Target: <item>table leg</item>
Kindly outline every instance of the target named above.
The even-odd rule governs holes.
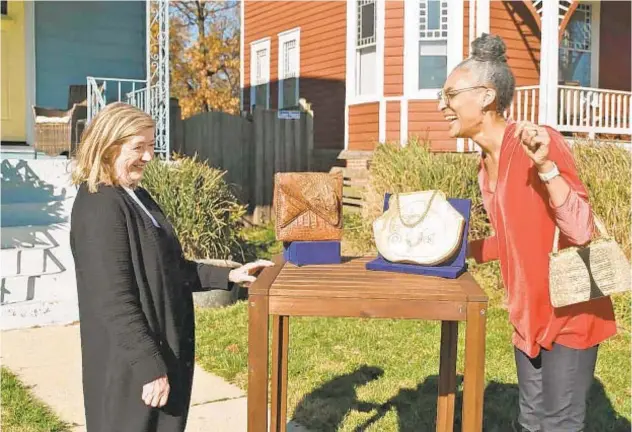
[[[482,431],[483,421],[483,407],[484,385],[485,373],[484,369],[485,353],[485,335],[487,307],[487,302],[470,302],[467,307],[465,353],[465,364],[463,397],[462,418],[463,423],[462,432],[477,432]]]
[[[269,311],[268,304],[268,297],[261,295],[250,295],[248,301],[249,308],[248,337],[249,342],[248,361],[248,385],[247,400],[248,432],[267,432],[268,420],[268,316]]]
[[[440,365],[439,376],[436,432],[449,432],[453,431],[455,406],[457,346],[458,340],[458,322],[454,321],[443,321],[441,331]]]
[[[287,420],[287,395],[289,328],[289,317],[274,315],[272,322],[273,327],[272,332],[272,362],[271,395],[272,399],[271,404],[271,431],[276,432],[285,431]]]

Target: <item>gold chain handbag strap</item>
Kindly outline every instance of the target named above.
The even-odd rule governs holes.
[[[413,228],[423,221],[427,215],[431,207],[433,201],[438,192],[439,191],[435,190],[432,195],[425,210],[418,220],[412,223],[406,223],[402,217],[401,208],[399,198],[399,194],[395,194],[395,201],[397,213],[400,220],[402,224],[408,228]]]
[[[597,215],[592,211],[595,226],[602,238],[610,238],[609,234],[605,225]],[[553,248],[552,253],[557,254],[559,250],[559,243],[560,229],[556,224],[555,228]]]

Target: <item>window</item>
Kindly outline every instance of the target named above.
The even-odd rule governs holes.
[[[444,82],[447,77],[448,37],[448,2],[436,0],[419,0],[419,45],[418,68],[418,89],[437,89],[442,87]]]
[[[568,23],[560,41],[559,60],[559,73],[561,81],[579,83],[579,85],[589,87],[591,86],[591,71],[592,25],[592,6],[589,4],[579,4]]]
[[[253,105],[265,108],[269,108],[269,90],[270,68],[270,38],[251,43],[251,100],[250,104],[252,109]]]
[[[279,34],[279,51],[280,55],[279,64],[279,109],[298,107],[299,93],[300,46],[300,29],[296,29]]]
[[[1,15],[7,15],[8,0],[3,0],[1,1],[0,2],[0,11]]]
[[[356,50],[356,96],[371,95],[376,94],[377,74],[377,53],[376,55],[377,43],[376,33],[377,27],[377,17],[376,0],[359,0],[357,3],[357,27]]]

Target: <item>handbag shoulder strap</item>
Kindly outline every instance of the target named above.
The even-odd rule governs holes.
[[[594,223],[599,233],[603,237],[610,237],[606,227],[602,220],[596,215],[594,211],[592,211]],[[559,249],[559,242],[560,230],[556,223],[555,229],[553,247],[552,253],[557,254]]]
[[[399,200],[399,194],[395,194],[395,200],[397,213],[401,223],[408,228],[412,228],[416,226],[424,220],[428,213],[431,207],[433,201],[439,190],[434,190],[423,214],[415,221],[411,223],[404,222],[401,212],[401,208]]]

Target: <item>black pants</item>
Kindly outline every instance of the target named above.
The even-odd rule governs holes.
[[[532,359],[516,348],[515,355],[519,386],[519,415],[518,420],[524,431],[535,432],[580,432],[584,430],[587,397],[594,378],[598,346],[583,350],[574,349],[555,344],[551,351],[542,349],[539,357]]]

